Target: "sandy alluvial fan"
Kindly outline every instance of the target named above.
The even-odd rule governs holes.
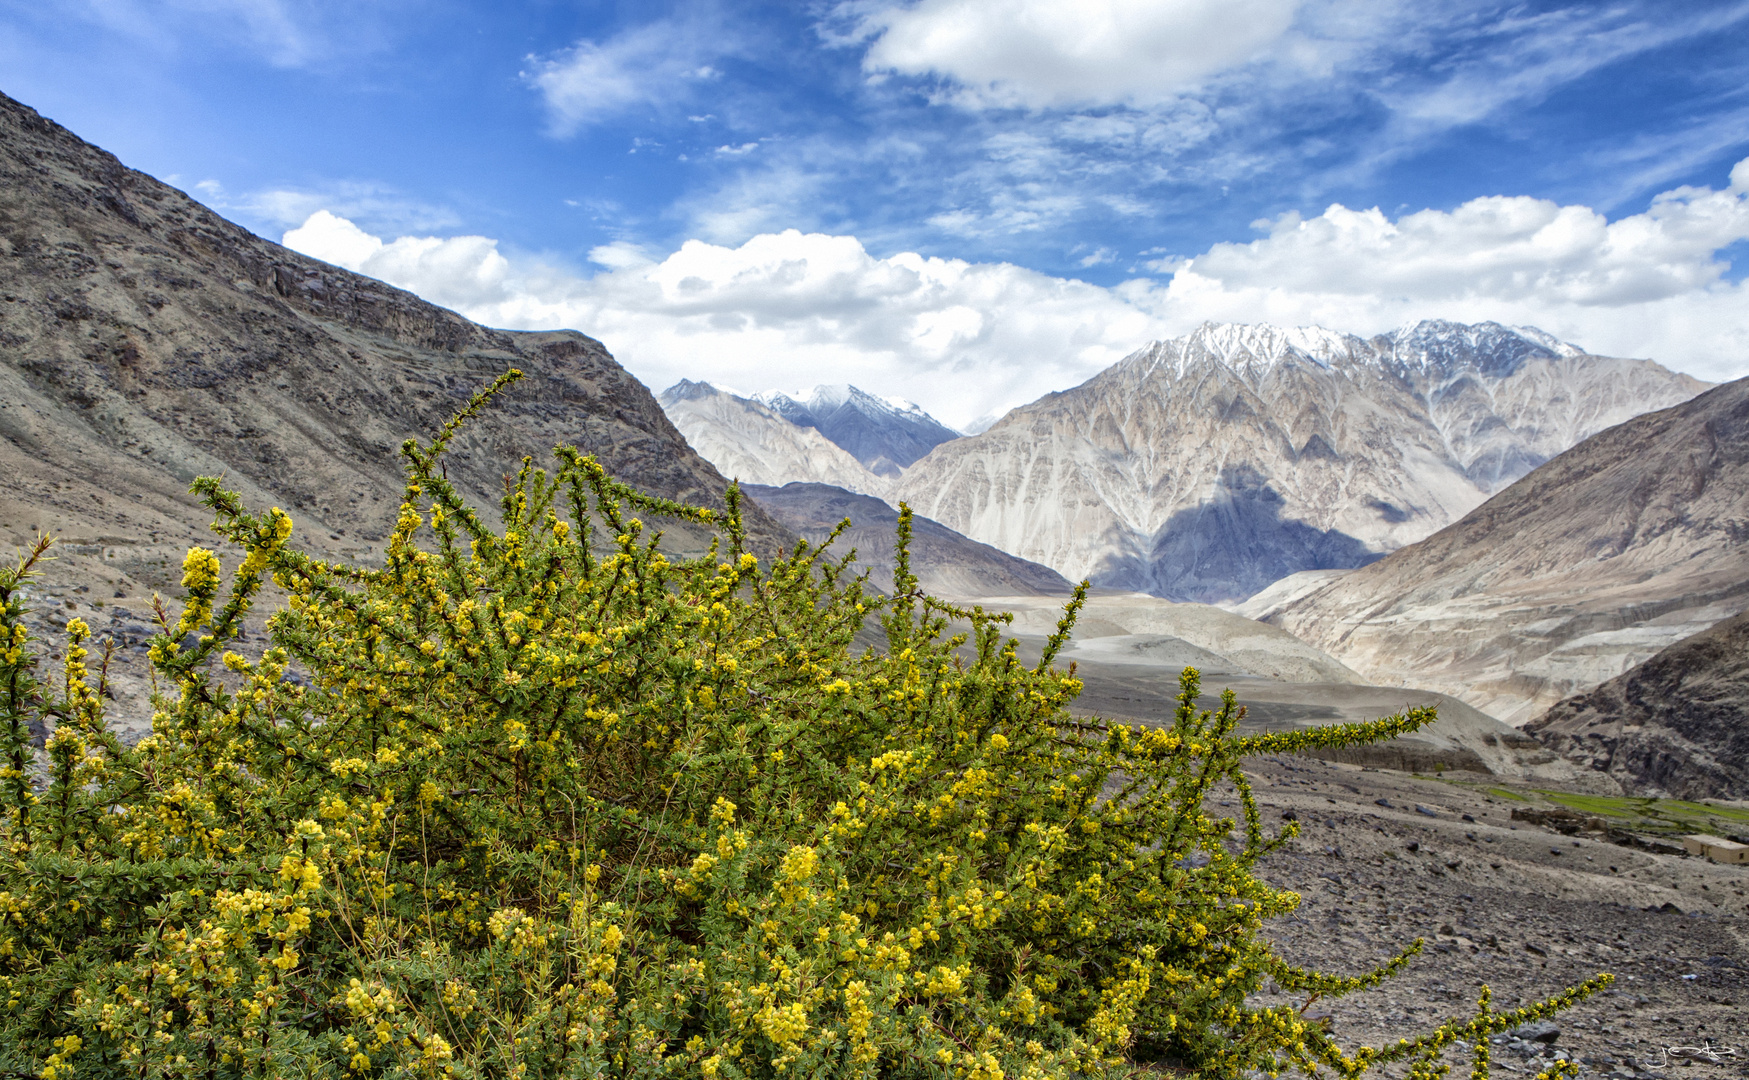
[[[1185,337],[1154,343],[1081,385],[1014,410],[982,435],[945,443],[904,472],[897,491],[919,511],[971,537],[1052,567],[1070,578],[1182,600],[1235,602],[1296,571],[1357,567],[1449,524],[1533,468],[1587,436],[1639,413],[1686,400],[1707,385],[1648,361],[1593,356],[1530,328],[1428,322],[1370,340],[1322,329],[1208,324]]]

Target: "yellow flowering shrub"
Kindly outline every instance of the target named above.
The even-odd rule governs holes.
[[[911,516],[902,514],[896,596],[874,596],[846,563],[807,543],[767,560],[746,549],[733,488],[722,514],[647,497],[611,480],[594,460],[562,447],[551,474],[524,463],[492,528],[445,480],[440,457],[488,391],[428,445],[407,444],[407,494],[380,570],[329,563],[295,550],[289,516],[251,513],[212,479],[196,482],[238,564],[227,583],[215,551],[189,552],[183,608],[151,646],[160,687],[151,735],[126,748],[107,731],[77,622],[58,690],[38,683],[23,627],[22,587],[43,547],[0,573],[0,798],[0,1072],[49,1077],[952,1077],[967,1080],[1105,1075],[1160,1061],[1219,1078],[1294,1068],[1351,1077],[1390,1059],[1435,1078],[1447,1047],[1476,1045],[1484,1074],[1486,1036],[1596,989],[1598,979],[1527,1011],[1477,1014],[1391,1048],[1342,1048],[1295,1010],[1247,1003],[1265,981],[1311,996],[1333,997],[1375,984],[1403,965],[1418,943],[1378,970],[1328,976],[1275,955],[1258,930],[1299,900],[1258,880],[1253,865],[1293,834],[1266,835],[1240,765],[1245,756],[1387,738],[1433,719],[1423,710],[1367,725],[1241,738],[1235,701],[1199,711],[1197,673],[1185,671],[1175,721],[1158,729],[1071,719],[1064,709],[1081,684],[1053,665],[1083,598],[1077,594],[1039,664],[1024,665],[1001,633],[1007,617],[953,607],[919,593],[904,556]],[[724,538],[705,558],[670,559],[650,524],[665,517],[712,525]],[[289,598],[270,618],[271,644],[252,654],[238,631],[269,577]],[[1234,785],[1242,808],[1229,820],[1204,805],[1216,784]],[[859,648],[855,635],[878,619],[885,647]],[[47,720],[54,732],[38,750],[30,730]]]

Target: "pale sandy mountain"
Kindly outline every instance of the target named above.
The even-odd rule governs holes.
[[[1749,615],[1744,613],[1683,640],[1594,689],[1561,702],[1525,726],[1524,730],[1567,759],[1611,777],[1628,793],[1639,796],[1673,796],[1690,800],[1709,798],[1749,799]]]
[[[793,482],[819,483],[883,499],[891,494],[892,480],[874,473],[814,427],[798,425],[765,404],[727,392],[705,382],[683,380],[659,394],[658,403],[694,449],[722,473],[748,484],[781,486]]]
[[[1688,399],[1707,385],[1648,361],[1593,356],[1529,328],[1425,322],[1394,334],[1367,339],[1321,329],[1209,324],[1182,338],[1152,344],[1080,386],[1015,409],[982,434],[945,443],[906,470],[897,493],[921,512],[969,536],[1095,584],[1211,603],[1238,601],[1294,572],[1359,567],[1451,523],[1530,469],[1594,432],[1642,412]]]
[[[1374,682],[1445,691],[1509,723],[1521,725],[1570,695],[1587,691],[1749,605],[1749,379],[1716,387],[1683,404],[1639,417],[1600,433],[1558,456],[1430,538],[1259,614],[1326,651]]]

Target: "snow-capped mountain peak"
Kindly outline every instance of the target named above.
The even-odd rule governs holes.
[[[1352,567],[1431,534],[1559,452],[1628,417],[1683,401],[1707,385],[1645,361],[1594,356],[1531,328],[1427,321],[1368,339],[1323,328],[1209,323],[1179,338],[1155,342],[1082,384],[1015,409],[982,434],[947,444],[905,472],[897,492],[921,512],[967,535],[1096,584],[1207,602],[1238,599],[1296,571]]]
[[[726,476],[755,484],[779,486],[794,481],[820,482],[879,498],[890,496],[890,480],[875,474],[814,427],[795,423],[776,408],[701,381],[682,380],[659,394],[658,402],[689,444]]]
[[[1505,377],[1531,359],[1576,359],[1590,354],[1535,327],[1511,327],[1496,323],[1465,324],[1441,320],[1423,320],[1370,339],[1318,326],[1280,327],[1272,325],[1206,322],[1182,337],[1153,342],[1121,363],[1173,379],[1212,365],[1229,370],[1252,386],[1285,364],[1300,363],[1324,369],[1367,367],[1403,375],[1413,370],[1439,380],[1466,372]]]
[[[823,384],[790,393],[769,390],[753,398],[799,426],[815,428],[854,457],[878,475],[895,476],[940,443],[959,437],[959,433],[940,423],[915,404],[901,397],[879,397],[848,384]]]

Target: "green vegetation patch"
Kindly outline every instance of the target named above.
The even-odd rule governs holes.
[[[1586,795],[1539,789],[1537,793],[1549,801],[1585,814],[1602,817],[1639,831],[1667,834],[1742,832],[1749,823],[1749,810],[1675,799]]]

